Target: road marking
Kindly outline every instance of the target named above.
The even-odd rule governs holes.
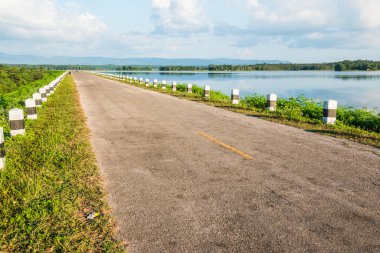
[[[238,154],[243,157],[247,159],[251,160],[255,159],[253,157],[231,146],[227,144],[226,144],[219,140],[203,132],[197,132],[197,134],[208,139],[221,146],[228,149],[229,150]]]

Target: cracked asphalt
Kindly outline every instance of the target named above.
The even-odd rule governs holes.
[[[117,222],[119,237],[128,242],[128,252],[380,252],[380,158],[378,149],[345,140],[333,138],[274,123],[194,102],[104,79],[75,71],[73,75],[79,91],[82,106],[88,119],[88,125],[92,132],[92,142],[109,195],[108,199]],[[252,157],[248,159],[205,137],[206,135]]]

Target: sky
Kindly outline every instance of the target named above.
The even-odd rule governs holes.
[[[43,56],[94,56],[124,58],[133,57],[196,58],[228,58],[262,60],[282,60],[294,62],[328,62],[348,59],[352,60],[359,59],[380,60],[380,0],[123,0],[79,0],[75,1],[63,0],[0,0],[0,52],[11,54],[25,54]]]

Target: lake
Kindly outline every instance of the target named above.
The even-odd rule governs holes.
[[[356,107],[380,108],[380,71],[372,72],[343,72],[321,71],[301,71],[245,72],[151,72],[134,72],[124,71],[120,72],[106,72],[113,73],[148,79],[152,82],[154,78],[160,82],[165,79],[169,84],[173,81],[180,83],[191,83],[201,86],[206,85],[210,85],[212,90],[219,90],[226,94],[230,94],[232,88],[238,88],[242,97],[251,94],[256,93],[265,95],[269,93],[276,93],[282,98],[296,97],[302,94],[309,98],[313,98],[321,101],[331,99],[337,100],[339,104]]]

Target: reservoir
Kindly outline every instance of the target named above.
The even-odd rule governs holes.
[[[366,107],[370,109],[376,108],[380,108],[380,71],[372,72],[344,72],[322,71],[268,71],[246,72],[161,72],[118,71],[106,73],[122,74],[151,80],[156,79],[160,82],[165,79],[169,85],[173,81],[180,83],[191,83],[199,86],[210,85],[212,90],[218,90],[229,95],[233,88],[239,89],[241,96],[251,95],[255,93],[263,95],[270,93],[276,93],[280,97],[284,98],[295,97],[301,95],[321,101],[331,99],[337,100],[340,105],[352,106],[357,108]]]

